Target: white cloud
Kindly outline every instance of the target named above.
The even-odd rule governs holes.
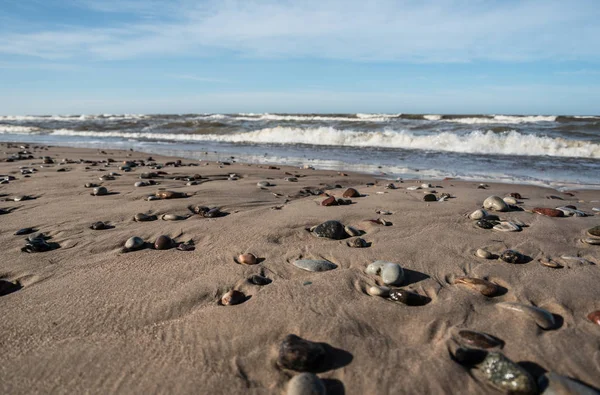
[[[71,58],[83,56],[99,59],[124,59],[159,56],[210,56],[221,51],[232,51],[240,56],[256,58],[297,58],[310,57],[362,61],[467,62],[477,60],[521,61],[538,60],[600,60],[600,26],[596,22],[600,16],[600,6],[593,0],[566,2],[561,0],[489,1],[448,0],[444,1],[345,0],[313,0],[300,2],[267,0],[211,0],[200,4],[189,1],[159,1],[71,0],[77,5],[99,13],[121,13],[130,15],[132,22],[98,28],[52,26],[32,33],[0,32],[0,53],[36,56],[49,59]]]

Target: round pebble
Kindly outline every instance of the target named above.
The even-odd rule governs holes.
[[[372,296],[387,297],[388,297],[390,292],[390,288],[385,286],[372,286],[367,289],[367,293]]]
[[[171,248],[173,244],[173,240],[168,236],[164,235],[160,235],[156,240],[154,244],[154,248],[158,250],[165,250]]]
[[[270,182],[266,181],[260,181],[257,183],[257,187],[260,188],[264,188],[272,186],[272,184]]]
[[[321,380],[314,373],[304,372],[306,373],[301,373],[295,376],[288,382],[287,387],[286,395],[326,395],[327,391],[325,386]]]
[[[239,304],[245,301],[246,297],[245,296],[242,292],[236,290],[232,290],[223,295],[221,299],[221,303],[226,306]]]
[[[389,285],[397,285],[395,286],[401,285],[404,280],[404,272],[402,268],[399,264],[395,263],[388,262],[383,265],[381,272],[381,277],[384,284]]]
[[[432,194],[426,194],[423,198],[424,201],[429,202],[437,201],[437,199],[436,195]]]
[[[477,256],[484,259],[491,259],[493,256],[493,254],[488,251],[484,249],[477,249],[476,253],[476,257]]]
[[[108,193],[108,191],[106,187],[101,186],[99,187],[95,187],[92,192],[92,195],[95,196],[100,196],[107,195]]]
[[[125,248],[129,250],[135,250],[140,248],[144,246],[145,244],[144,240],[139,237],[135,236],[128,239],[125,244]]]
[[[481,209],[479,209],[470,214],[469,213],[469,218],[473,220],[479,220],[484,218],[487,216],[487,212]]]
[[[509,208],[506,202],[501,198],[497,196],[490,196],[484,200],[483,205],[484,209],[486,209],[503,212],[501,211],[508,211]]]
[[[360,194],[356,189],[352,188],[348,188],[343,194],[342,196],[345,198],[349,198],[360,197]]]
[[[238,262],[242,264],[250,265],[254,265],[258,263],[257,257],[253,254],[249,253],[243,253],[245,254],[240,254],[238,257]]]

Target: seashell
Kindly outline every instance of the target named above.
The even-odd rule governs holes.
[[[548,267],[555,268],[563,268],[563,265],[555,261],[550,258],[540,258],[538,261],[543,265]]]
[[[600,225],[598,226],[596,226],[587,230],[587,234],[590,236],[595,237],[600,237]]]
[[[546,310],[537,307],[514,302],[501,302],[496,305],[502,308],[509,310],[516,311],[529,317],[533,319],[540,328],[547,330],[554,328],[556,324],[554,317],[551,313]]]
[[[189,196],[185,193],[181,192],[169,191],[156,191],[155,196],[161,199],[162,199],[185,198]]]
[[[486,209],[503,212],[504,211],[508,211],[509,208],[505,201],[501,198],[497,196],[490,196],[484,200],[483,205],[484,209]]]
[[[390,292],[390,288],[385,286],[372,286],[367,289],[367,293],[372,296],[387,297],[388,297]]]
[[[475,220],[479,220],[485,218],[488,214],[485,210],[479,209],[468,215],[469,219]]]
[[[501,347],[505,344],[503,341],[492,336],[484,333],[475,331],[467,330],[462,330],[458,332],[458,334],[461,340],[468,344],[469,346],[473,346],[486,349],[488,348]]]
[[[155,215],[149,215],[142,213],[138,213],[134,215],[134,221],[141,222],[149,221],[153,221],[157,219],[157,216]]]
[[[588,215],[584,212],[571,207],[563,206],[565,207],[557,207],[557,211],[558,210],[562,211],[564,216],[584,217]]]
[[[277,365],[282,368],[302,372],[311,372],[318,371],[322,363],[326,356],[326,350],[323,345],[303,339],[296,335],[290,334],[285,337],[280,345],[277,361]]]
[[[270,284],[272,281],[272,280],[263,276],[259,275],[254,275],[250,277],[248,281],[255,285],[262,286]]]
[[[139,237],[135,236],[128,239],[125,244],[125,249],[131,251],[136,250],[142,248],[145,244],[144,240]]]
[[[292,262],[293,265],[301,269],[312,272],[319,272],[332,270],[338,267],[335,264],[326,260],[318,260],[303,259],[299,260],[296,260]]]
[[[410,306],[421,306],[426,304],[431,300],[427,297],[410,291],[400,289],[396,289],[391,291],[390,292],[389,298],[394,301],[397,301]]]
[[[489,382],[492,385],[505,393],[515,394],[530,395],[537,394],[537,386],[535,381],[531,375],[523,368],[506,357],[502,353],[492,351],[488,353],[482,363],[477,366],[478,369]]]
[[[600,238],[586,238],[582,239],[582,242],[591,245],[600,245]]]
[[[240,304],[246,300],[246,296],[241,292],[237,290],[232,290],[226,293],[225,293],[221,299],[221,304],[225,306],[234,305]]]
[[[521,227],[512,222],[508,221],[501,221],[499,224],[495,225],[492,229],[494,230],[506,232],[516,232],[521,231]]]
[[[590,321],[599,325],[600,325],[600,310],[596,310],[588,314],[587,317]]]
[[[488,251],[484,249],[477,249],[476,253],[476,257],[477,256],[484,259],[491,259],[493,258],[493,254]]]
[[[165,214],[161,216],[161,218],[162,220],[169,221],[184,220],[190,217],[186,216],[182,216],[173,214]]]
[[[331,206],[338,205],[338,202],[334,196],[329,196],[329,197],[322,201],[321,204],[323,206]]]
[[[430,202],[437,201],[437,199],[436,195],[430,193],[425,195],[424,194],[423,201]]]
[[[108,193],[108,191],[106,187],[101,186],[99,187],[95,187],[92,192],[91,195],[96,196],[100,196],[107,195]]]
[[[100,221],[93,223],[90,228],[94,230],[104,230],[108,228],[107,224],[101,221]]]
[[[156,240],[154,244],[154,248],[158,250],[163,250],[170,249],[173,245],[173,241],[170,237],[165,235],[160,235]]]
[[[343,194],[342,196],[345,198],[350,198],[359,197],[361,196],[359,192],[356,189],[352,188],[348,188]]]
[[[348,246],[354,248],[365,248],[369,246],[369,243],[367,242],[363,239],[359,237],[349,240],[347,243]]]
[[[385,262],[381,268],[381,277],[384,284],[389,285],[394,285],[398,286],[402,284],[404,280],[404,271],[400,265],[396,263]]]
[[[266,181],[260,181],[257,183],[257,187],[260,188],[264,188],[273,186],[270,182]]]
[[[338,240],[343,239],[348,237],[344,227],[339,221],[331,220],[316,226],[311,232],[318,237],[323,237]]]
[[[525,259],[525,256],[518,252],[513,250],[506,250],[500,255],[500,259],[505,262],[515,264],[520,263],[524,263]]]
[[[504,202],[510,205],[518,204],[517,203],[517,199],[511,196],[508,196],[503,198]]]
[[[249,253],[243,253],[245,254],[240,254],[238,257],[238,261],[240,264],[253,265],[254,265],[258,263],[257,257],[253,254]]]
[[[593,388],[586,385],[581,382],[553,372],[546,372],[543,376],[539,377],[538,381],[540,389],[544,389],[542,394],[549,395],[572,394],[577,395],[598,395],[599,392]]]
[[[543,208],[537,207],[532,209],[533,212],[539,214],[551,217],[563,217],[564,215],[562,211],[560,210],[555,209],[551,208]]]
[[[456,277],[453,284],[460,284],[465,285],[472,289],[476,290],[485,296],[492,297],[497,295],[499,291],[499,287],[495,284],[489,281],[481,279],[476,278],[464,277]]]
[[[327,393],[326,387],[319,377],[312,373],[305,372],[295,376],[291,378],[287,385],[286,395],[326,395]]]

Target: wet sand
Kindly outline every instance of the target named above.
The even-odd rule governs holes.
[[[5,162],[6,158],[24,149],[1,143],[0,175],[16,177],[0,187],[0,240],[2,248],[0,279],[21,288],[0,297],[0,392],[10,394],[52,393],[129,394],[162,393],[229,393],[283,394],[293,373],[276,365],[278,346],[288,333],[331,346],[330,363],[317,373],[331,394],[440,393],[486,393],[494,391],[487,382],[451,358],[448,351],[459,330],[468,329],[489,333],[506,343],[500,351],[535,377],[547,371],[574,378],[600,389],[600,327],[585,317],[600,307],[600,247],[581,243],[587,229],[600,224],[600,217],[591,208],[600,206],[600,191],[572,191],[568,194],[533,186],[493,184],[481,190],[475,182],[411,180],[394,182],[398,189],[385,189],[389,182],[366,175],[278,166],[216,163],[182,160],[183,166],[135,167],[129,173],[118,169],[125,161],[148,160],[149,154],[126,151],[28,147],[33,159]],[[368,287],[381,283],[381,278],[365,273],[366,266],[377,260],[399,263],[407,276],[401,287],[431,299],[424,306],[411,306],[367,294]],[[526,225],[521,232],[501,232],[479,228],[465,215],[479,208],[489,195],[505,196],[518,191],[521,210],[495,214],[503,219],[520,221]],[[306,228],[334,219],[363,231],[368,248],[349,248],[347,241],[314,237]],[[151,244],[161,234],[181,242],[194,241],[195,251],[145,249],[124,253],[122,249],[129,237],[138,236]],[[526,316],[498,306],[503,301],[541,307],[554,315],[556,326],[547,331]],[[27,235],[13,235],[18,229],[32,227],[48,236],[52,251],[23,253]],[[501,294],[490,298],[454,281],[459,275],[486,279],[500,286]],[[529,212],[533,207],[553,207],[573,205],[591,216],[554,218]],[[182,221],[162,221],[162,214],[192,215],[187,206],[217,207],[228,215],[208,219],[195,214]],[[325,207],[320,204],[327,196],[309,194],[320,189],[340,199],[348,186],[362,193],[349,205]],[[498,255],[508,248],[526,255],[527,263],[515,264],[475,256],[479,247]],[[326,259],[338,267],[326,272],[308,272],[291,265],[296,259]],[[450,193],[448,201],[424,202],[424,190],[405,189],[430,182],[437,194]],[[243,304],[222,306],[220,297],[234,288],[247,295]],[[142,172],[166,171],[153,186],[133,187]],[[147,197],[162,189],[190,194],[187,198],[147,201]],[[257,265],[240,265],[233,259],[248,251],[261,259]],[[107,196],[92,196],[86,182],[107,187]],[[271,283],[260,287],[246,280],[257,273],[271,279]],[[557,269],[539,264],[539,258],[552,257],[565,267]],[[132,217],[138,213],[157,215],[156,221],[136,222]],[[172,178],[199,175],[198,185],[186,186],[187,180]],[[112,228],[101,230],[89,229],[97,221],[107,221]],[[152,155],[156,163],[163,164],[179,160]],[[18,169],[22,166],[38,169],[27,178]],[[100,181],[98,177],[116,171],[115,181]],[[392,223],[388,226],[367,221],[380,218]],[[34,199],[14,201],[8,199],[24,194]],[[50,156],[55,163],[43,165],[42,156]],[[259,181],[268,181],[274,186],[257,188]],[[563,256],[581,257],[589,262],[559,258]],[[376,210],[391,211],[391,215],[377,215]],[[65,157],[78,163],[60,164]],[[550,194],[565,200],[547,199]]]

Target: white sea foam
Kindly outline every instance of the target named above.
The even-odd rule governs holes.
[[[424,115],[423,118],[430,121],[437,121],[441,119],[441,115],[433,114],[429,115]]]
[[[300,144],[335,146],[396,148],[456,152],[463,153],[515,155],[520,156],[537,156],[542,155],[569,157],[600,158],[600,145],[592,142],[525,134],[514,131],[502,133],[495,133],[491,131],[474,131],[464,134],[445,132],[434,134],[416,134],[409,131],[401,131],[387,130],[371,132],[340,130],[331,127],[303,128],[275,127],[249,132],[230,134],[188,134],[113,132],[76,131],[63,129],[54,131],[52,135],[67,136],[108,137],[141,140],[149,139],[167,141],[210,141],[236,143],[255,143]]]
[[[0,134],[27,134],[39,131],[39,129],[35,127],[26,127],[22,126],[8,125],[0,124]]]
[[[556,121],[557,116],[517,116],[495,115],[491,117],[479,117],[457,118],[451,118],[443,119],[444,122],[449,122],[467,124],[518,124],[527,123],[548,122],[552,122]]]
[[[356,114],[356,116],[332,115],[307,115],[300,114],[288,115],[263,113],[265,114],[241,113],[233,116],[222,114],[208,114],[199,116],[194,119],[212,119],[217,120],[230,119],[240,121],[288,121],[309,122],[313,121],[322,122],[326,122],[330,121],[337,122],[387,122],[392,119],[397,118],[402,114]]]
[[[19,116],[13,116],[9,115],[5,116],[0,116],[0,121],[80,121],[100,119],[109,120],[121,120],[142,119],[149,116],[142,114],[116,114],[118,115],[109,114],[87,115],[83,114],[81,115],[59,115],[37,116],[33,115]]]

